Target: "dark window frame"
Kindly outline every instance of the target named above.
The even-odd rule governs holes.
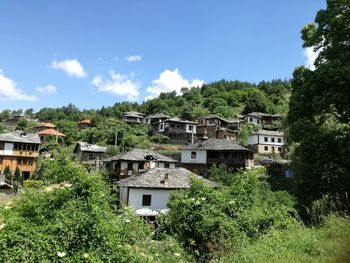
[[[148,194],[143,194],[142,197],[142,206],[151,206],[152,199],[152,195]]]

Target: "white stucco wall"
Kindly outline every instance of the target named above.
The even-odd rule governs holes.
[[[165,163],[163,162],[159,162],[154,166],[160,168],[165,168]],[[175,164],[173,163],[169,163],[169,168],[175,168]]]
[[[192,124],[186,124],[186,133],[192,133],[193,132],[193,134],[196,134],[196,125]],[[189,129],[190,125],[191,126],[193,127],[193,131]]]
[[[160,123],[158,124],[159,132],[164,132],[165,127],[165,123]]]
[[[5,143],[4,152],[3,150],[3,155],[13,155],[13,151],[14,145],[13,143]]]
[[[207,160],[207,155],[205,150],[181,150],[181,163],[190,163],[205,164]],[[196,152],[196,158],[191,158],[191,154],[192,152]]]
[[[120,167],[121,170],[127,169],[128,165],[128,163],[126,162],[121,162]]]
[[[251,145],[258,144],[258,135],[254,134],[252,136],[251,134],[248,138],[248,145]]]
[[[261,124],[261,120],[260,119],[253,116],[246,116],[245,119],[247,123],[257,124]]]
[[[252,145],[256,144],[263,145],[282,146],[284,145],[284,140],[283,136],[275,135],[266,135],[262,134],[256,135],[257,134],[249,136],[248,141],[248,145]],[[281,142],[278,142],[279,137],[281,140]],[[267,142],[265,141],[265,137],[267,137]],[[274,142],[272,142],[272,138],[274,138]],[[259,135],[259,139],[258,137]]]
[[[144,208],[155,210],[167,209],[166,205],[169,199],[170,194],[174,190],[161,189],[157,189],[137,188],[129,188],[129,198],[128,207],[132,207],[136,210]],[[142,206],[142,196],[144,195],[151,195],[151,205],[149,206]]]

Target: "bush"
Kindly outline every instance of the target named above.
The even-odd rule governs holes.
[[[65,178],[68,182],[47,186],[42,192],[35,189],[28,189],[8,207],[0,207],[0,262],[147,262],[151,262],[169,259],[169,262],[188,262],[190,258],[174,240],[152,241],[152,229],[130,210],[117,211],[113,205],[113,200],[108,187],[99,174],[90,174],[71,163],[67,163],[66,166],[61,166],[61,176],[56,178]],[[56,163],[49,160],[48,165],[52,164],[55,170]]]
[[[181,191],[174,192],[168,204],[170,210],[168,214],[161,224],[160,229],[168,233],[172,233],[184,246],[188,250],[200,261],[205,261],[221,257],[229,252],[233,253],[239,249],[250,240],[255,240],[267,233],[272,229],[284,229],[291,225],[295,224],[295,220],[289,214],[292,208],[284,206],[284,203],[272,197],[268,199],[265,196],[266,191],[271,191],[267,188],[263,191],[262,186],[258,178],[265,171],[262,169],[255,169],[248,172],[239,172],[230,176],[230,186],[215,188],[205,186],[200,182],[193,180],[190,189]],[[158,237],[163,233],[157,232]]]
[[[43,187],[44,186],[44,182],[39,180],[25,180],[23,183],[23,187],[26,188],[32,188],[39,189]]]

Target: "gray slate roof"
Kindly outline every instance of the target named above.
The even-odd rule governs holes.
[[[263,130],[259,130],[259,131],[252,133],[255,134],[266,135],[279,136],[283,136],[284,134],[283,132],[279,131]]]
[[[134,161],[143,161],[152,160],[158,162],[165,162],[174,163],[179,162],[173,159],[163,155],[151,150],[141,149],[134,149],[130,151],[125,153],[122,153],[113,157],[104,160],[104,162],[117,161],[117,160]],[[146,158],[150,157],[153,159],[148,159]]]
[[[0,141],[10,142],[19,143],[25,143],[40,144],[41,142],[40,138],[38,134],[28,133],[27,133],[20,131],[15,131],[13,132],[0,134]]]
[[[169,116],[162,113],[156,113],[158,114],[148,115],[145,117],[149,119],[156,118],[169,118]]]
[[[90,144],[86,142],[78,142],[74,150],[75,153],[76,152],[79,145],[80,147],[81,151],[86,152],[98,152],[105,153],[107,151],[107,147],[97,146],[99,145]]]
[[[219,185],[195,174],[188,170],[184,168],[154,168],[143,174],[129,177],[119,181],[118,184],[123,187],[146,188],[176,189],[185,189],[190,187],[190,180],[191,176],[203,181],[205,185],[212,186],[216,186]],[[165,179],[166,175],[168,179]]]
[[[138,117],[143,117],[146,115],[144,114],[139,112],[133,111],[129,112],[125,112],[124,111],[123,116]]]
[[[226,139],[209,139],[194,144],[183,147],[182,149],[187,150],[218,150],[216,151],[225,150],[248,151],[252,151],[251,150],[240,145],[234,142],[230,141]]]

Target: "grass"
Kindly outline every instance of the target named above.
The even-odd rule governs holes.
[[[271,262],[313,262],[317,263],[336,262],[340,263],[345,262],[349,262],[350,258],[350,219],[334,216],[330,216],[322,227],[316,228],[307,228],[300,225],[296,225],[286,230],[282,231],[273,230],[268,234],[240,250],[234,255],[229,256],[220,262],[250,262],[254,263]]]

